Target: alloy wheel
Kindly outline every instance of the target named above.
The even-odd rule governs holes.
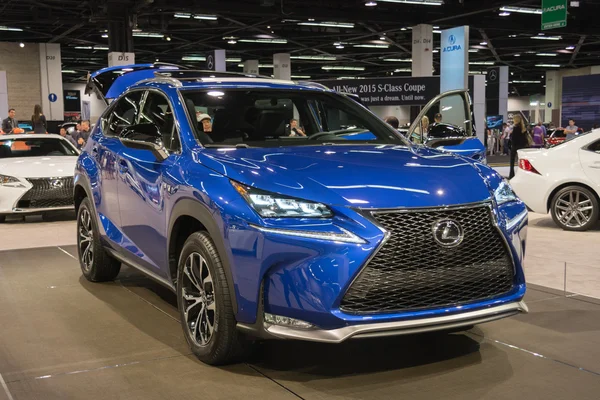
[[[594,212],[593,202],[585,193],[578,190],[571,190],[562,194],[557,200],[555,204],[555,209],[556,215],[561,224],[570,228],[581,228],[589,222]]]
[[[183,301],[183,309],[186,325],[191,338],[197,346],[207,346],[210,342],[215,329],[216,316],[216,310],[214,285],[212,276],[205,259],[198,253],[194,252],[188,256],[183,271],[182,290],[181,294]]]
[[[86,271],[90,271],[94,261],[93,240],[93,230],[91,216],[87,209],[83,209],[80,216],[79,225],[79,246],[81,261]]]

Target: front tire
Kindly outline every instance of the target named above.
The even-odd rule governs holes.
[[[177,282],[177,296],[181,322],[185,337],[192,351],[200,361],[210,365],[221,365],[230,363],[235,361],[243,355],[250,345],[236,328],[236,321],[230,295],[230,290],[221,260],[213,241],[206,232],[195,232],[186,241],[179,259]]]
[[[4,215],[0,215],[0,223],[4,223],[6,219],[6,216]]]
[[[564,230],[571,231],[584,231],[588,230],[596,224],[598,220],[600,210],[598,201],[595,195],[589,190],[581,186],[572,185],[561,189],[553,198],[551,204],[551,214],[556,224]]]
[[[92,205],[90,200],[86,197],[82,202],[79,208],[77,216],[77,240],[78,256],[82,272],[86,279],[92,282],[102,282],[115,280],[120,271],[121,263],[108,255],[101,244],[99,231]]]

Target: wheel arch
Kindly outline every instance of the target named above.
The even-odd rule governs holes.
[[[595,196],[596,200],[600,203],[600,195],[592,187],[585,183],[574,181],[563,183],[553,189],[548,197],[546,207],[547,212],[551,212],[552,202],[556,194],[561,190],[567,187],[572,186],[579,186],[584,188],[588,190]]]
[[[203,204],[191,199],[182,199],[176,203],[171,213],[168,228],[168,236],[167,242],[169,275],[176,286],[176,281],[179,258],[184,243],[191,234],[199,230],[203,230],[207,232],[215,244],[221,258],[230,292],[231,301],[236,315],[238,311],[238,306],[236,294],[236,290],[231,269],[231,265],[221,231],[209,209]]]

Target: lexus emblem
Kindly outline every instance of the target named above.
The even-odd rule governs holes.
[[[214,68],[214,59],[213,55],[208,55],[207,60],[207,67],[210,71],[211,70]]]
[[[443,247],[449,248],[457,246],[461,244],[464,238],[463,228],[461,226],[458,222],[448,219],[444,220],[440,220],[433,224],[432,228],[433,236],[436,242]]]
[[[495,70],[490,70],[488,76],[490,81],[496,81],[497,79],[497,70],[493,69]]]
[[[52,180],[50,183],[52,187],[53,188],[58,189],[63,188],[63,184],[62,180],[56,179],[57,180]]]

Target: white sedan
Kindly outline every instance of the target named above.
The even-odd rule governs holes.
[[[588,230],[596,224],[599,218],[600,209],[599,205],[600,193],[600,129],[579,136],[549,149],[526,149],[518,151],[519,165],[516,175],[510,182],[515,192],[533,212],[544,213],[550,212],[556,224],[565,230],[578,231]]]
[[[25,134],[21,135],[6,135],[0,136],[0,222],[4,222],[6,215],[15,214],[44,214],[49,212],[73,209],[73,180],[75,167],[79,152],[69,141],[58,135],[46,134]]]

